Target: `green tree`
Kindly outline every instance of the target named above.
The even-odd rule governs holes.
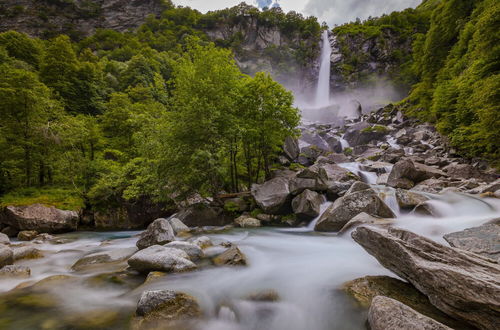
[[[0,127],[9,147],[6,153],[11,153],[12,158],[21,160],[23,171],[22,180],[25,186],[32,186],[35,182],[35,164],[39,164],[39,183],[44,185],[46,174],[45,153],[49,151],[48,144],[52,137],[52,124],[57,121],[61,114],[59,104],[52,100],[50,90],[40,81],[35,73],[13,68],[3,65],[0,69],[0,112],[2,120]]]
[[[300,120],[299,110],[293,107],[293,94],[275,81],[267,73],[257,73],[255,78],[246,78],[243,82],[238,101],[238,116],[240,123],[244,158],[247,174],[248,186],[259,180],[261,170],[263,169],[267,179],[271,176],[270,168],[273,160],[281,149],[287,136],[297,135],[296,128]]]

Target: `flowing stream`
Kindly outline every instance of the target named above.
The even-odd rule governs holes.
[[[311,226],[296,229],[266,228],[251,230],[239,229],[208,235],[215,243],[234,242],[246,255],[250,264],[246,267],[222,267],[206,266],[197,271],[183,274],[171,274],[148,284],[142,284],[144,277],[126,275],[124,262],[82,272],[71,271],[72,264],[81,257],[94,252],[113,251],[134,247],[138,232],[119,232],[99,233],[81,232],[58,236],[68,241],[62,244],[43,243],[36,246],[46,254],[43,259],[27,260],[17,263],[31,267],[32,275],[31,279],[0,280],[0,291],[7,291],[26,281],[33,282],[54,275],[69,275],[77,281],[53,286],[51,292],[55,301],[50,313],[38,307],[11,308],[0,317],[0,326],[6,317],[11,320],[9,329],[41,329],[40,324],[50,324],[50,320],[71,320],[74,315],[97,315],[104,310],[117,316],[110,329],[124,329],[127,317],[133,313],[141,292],[145,290],[168,289],[186,292],[195,296],[199,300],[206,317],[195,324],[195,329],[222,330],[252,330],[256,329],[291,330],[364,329],[366,310],[361,309],[339,289],[345,281],[369,275],[393,275],[381,266],[346,234],[342,236],[315,233]],[[410,213],[402,214],[396,219],[397,225],[445,244],[442,235],[478,225],[500,216],[499,200],[492,199],[479,199],[464,194],[446,193],[439,195],[429,195],[440,217],[428,217]],[[259,302],[246,299],[249,295],[271,290],[281,298],[276,302]],[[207,254],[220,252],[222,246],[208,249]],[[330,204],[326,201],[321,208],[323,212]]]

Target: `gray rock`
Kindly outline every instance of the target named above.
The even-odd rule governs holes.
[[[144,249],[151,246],[156,245],[163,245],[170,242],[175,240],[175,236],[174,231],[168,220],[163,218],[159,218],[149,225],[145,231],[141,235],[139,239],[135,245],[140,249]]]
[[[6,234],[0,233],[0,244],[10,244],[10,240],[8,236]]]
[[[102,265],[107,264],[116,263],[127,260],[132,255],[137,252],[137,248],[134,247],[130,248],[126,248],[118,249],[102,252],[93,253],[85,256],[76,261],[72,266],[71,269],[77,271],[81,271],[95,266],[102,267]]]
[[[213,243],[209,237],[205,236],[201,236],[194,239],[190,240],[190,242],[198,246],[202,249],[204,249],[213,246]]]
[[[411,190],[412,191],[416,191],[416,192],[420,191],[422,192],[437,193],[450,185],[447,181],[440,179],[432,178],[423,181],[414,186]]]
[[[380,141],[389,133],[389,129],[387,127],[379,125],[373,126],[366,122],[361,122],[354,125],[347,130],[343,138],[348,141],[349,145],[353,147],[360,145],[365,145],[372,141]]]
[[[1,268],[0,269],[0,277],[6,277],[23,278],[30,277],[31,273],[31,271],[29,267],[16,265],[7,265]]]
[[[185,328],[175,322],[182,320],[192,320],[202,316],[202,312],[197,300],[193,297],[184,293],[176,292],[168,290],[157,290],[155,291],[147,291],[143,292],[137,305],[136,313],[137,317],[132,320],[132,329],[178,329]]]
[[[409,159],[403,159],[395,164],[389,176],[387,184],[390,186],[397,188],[410,189],[417,183],[432,178],[444,177],[447,176],[444,172],[438,169],[425,165],[419,163],[415,163]]]
[[[30,241],[34,239],[38,236],[38,232],[36,231],[29,231],[25,230],[27,231],[20,231],[17,236],[18,240],[21,241]]]
[[[375,257],[382,265],[408,281],[428,297],[432,304],[447,314],[481,329],[495,329],[500,322],[500,267],[498,263],[469,252],[444,246],[433,241],[402,229],[391,228],[387,230],[365,227],[358,227],[352,234],[353,238],[369,253]]]
[[[204,254],[202,250],[198,245],[182,241],[175,241],[165,245],[165,247],[177,249],[184,251],[189,257],[192,261],[194,261],[200,259],[204,256]]]
[[[47,207],[40,204],[35,204],[27,206],[10,206],[6,207],[2,218],[2,222],[19,230],[35,230],[39,232],[54,233],[73,231],[77,230],[78,221],[79,217],[77,212],[60,210],[53,207]]]
[[[476,168],[471,165],[467,164],[462,164],[452,163],[444,168],[447,174],[453,179],[468,179],[475,178],[487,182],[493,181],[497,179],[497,175],[485,173]]]
[[[370,225],[387,226],[392,225],[394,221],[390,219],[384,219],[377,217],[372,216],[366,213],[362,212],[350,220],[343,226],[339,232],[339,236],[353,229],[358,226],[363,225]]]
[[[0,268],[1,268],[8,265],[12,265],[14,261],[14,256],[13,251],[9,248],[4,246],[0,246]]]
[[[304,190],[321,191],[327,189],[327,187],[324,182],[323,182],[319,179],[305,178],[293,177],[289,182],[289,188],[292,195],[296,195],[301,194]]]
[[[231,217],[225,213],[223,208],[219,207],[212,206],[205,203],[198,203],[191,205],[177,213],[176,217],[188,227],[215,226],[223,226],[229,224],[233,221],[232,217]]]
[[[260,220],[254,218],[247,215],[243,215],[234,220],[236,224],[236,225],[242,228],[252,228],[261,227],[261,223]]]
[[[378,296],[382,296],[394,299],[422,314],[448,326],[454,329],[464,329],[464,323],[451,318],[435,307],[431,304],[426,296],[420,292],[410,283],[388,276],[367,276],[365,277],[356,279],[343,284],[342,288],[348,295],[353,297],[361,307],[366,308],[370,307],[374,298]]]
[[[247,261],[245,255],[241,252],[239,248],[235,246],[232,246],[221,254],[214,258],[213,260],[216,265],[221,266],[227,265],[234,266],[243,266],[247,265]]]
[[[286,213],[289,211],[290,207],[291,196],[289,188],[289,179],[278,177],[259,185],[255,183],[252,187],[252,194],[257,204],[265,213],[274,214]]]
[[[187,232],[190,230],[188,226],[185,225],[182,221],[175,217],[172,217],[168,219],[168,220],[173,230],[175,235],[181,234],[182,233]]]
[[[22,246],[13,248],[14,258],[15,261],[25,259],[36,259],[43,258],[43,252],[33,246],[30,245],[26,246]]]
[[[348,194],[338,199],[325,211],[316,224],[315,231],[330,231],[335,232],[340,230],[353,218],[357,215],[363,212],[373,216],[376,216],[384,218],[393,218],[396,216],[393,212],[380,198],[375,191],[371,189],[367,189]]]
[[[291,161],[293,161],[297,159],[299,155],[300,151],[298,140],[291,137],[287,137],[285,140],[283,148],[284,153],[287,158]]]
[[[160,271],[169,272],[179,272],[188,271],[196,268],[196,265],[190,261],[187,253],[181,250],[157,245],[155,245],[139,251],[129,258],[128,263],[130,267],[140,272]]]
[[[292,201],[292,207],[293,211],[299,219],[304,220],[311,220],[317,217],[320,213],[320,208],[321,204],[325,202],[325,198],[321,195],[316,192],[309,190],[305,190],[299,195],[295,197]]]
[[[500,222],[487,224],[478,227],[470,228],[461,231],[448,234],[443,237],[451,246],[482,255],[500,262]]]
[[[371,187],[370,185],[360,181],[355,181],[357,182],[354,182],[346,193],[346,195],[348,195],[357,192],[369,189],[371,189]]]
[[[419,193],[402,189],[397,189],[396,192],[396,198],[398,203],[401,208],[405,209],[409,209],[413,208],[422,203],[426,202],[429,198]]]
[[[452,329],[428,317],[423,315],[406,305],[396,300],[382,296],[376,296],[373,300],[370,309],[369,308],[368,320],[371,330],[450,330]]]

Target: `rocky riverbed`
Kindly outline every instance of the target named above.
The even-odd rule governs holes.
[[[124,232],[70,232],[78,227],[78,214],[47,208],[41,205],[7,208],[2,217],[3,232],[0,236],[0,328],[11,329],[316,329],[364,329],[367,319],[372,329],[494,329],[500,322],[500,224],[500,180],[485,161],[462,159],[431,126],[405,118],[396,107],[389,106],[363,117],[330,124],[303,124],[300,139],[288,139],[273,178],[252,188],[250,193],[224,196],[224,206],[197,199],[172,216],[155,220],[144,231]]]

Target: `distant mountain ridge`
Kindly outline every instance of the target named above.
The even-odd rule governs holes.
[[[26,33],[35,37],[49,38],[61,34],[66,34],[77,40],[92,34],[99,28],[110,29],[122,32],[135,29],[144,23],[148,15],[159,16],[168,3],[162,0],[41,0],[0,0],[0,32],[15,30]]]

